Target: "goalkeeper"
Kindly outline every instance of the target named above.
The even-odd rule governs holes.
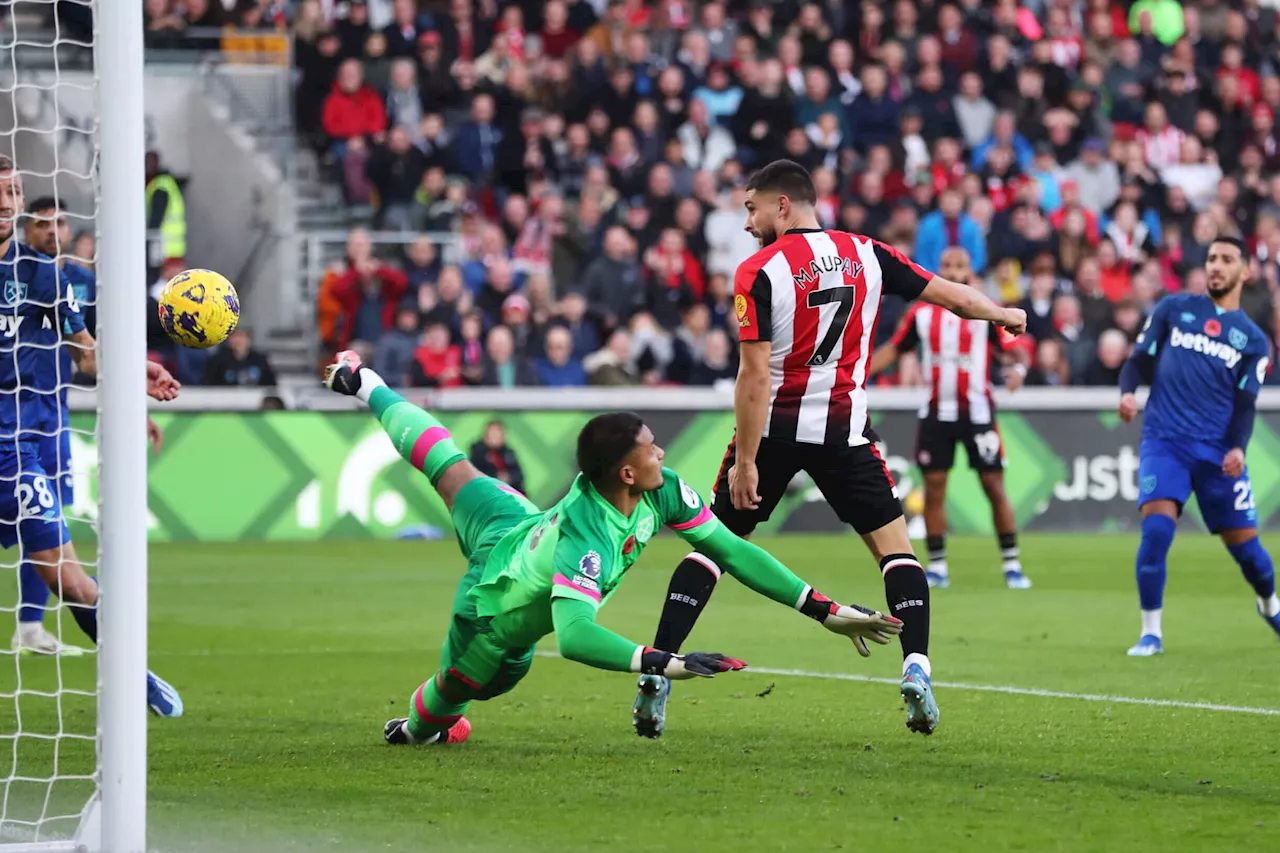
[[[405,401],[349,351],[326,369],[326,385],[335,391],[361,399],[376,415],[401,456],[428,477],[450,511],[468,568],[457,588],[440,670],[413,694],[408,717],[387,722],[383,735],[389,744],[460,743],[468,738],[472,725],[463,717],[470,702],[507,694],[529,670],[537,641],[555,631],[562,657],[602,669],[683,679],[742,669],[746,663],[718,654],[697,652],[680,655],[635,644],[595,623],[596,611],[615,590],[661,524],[668,525],[754,591],[800,611],[832,631],[851,638],[862,655],[869,655],[865,640],[886,644],[901,631],[901,621],[857,606],[840,606],[811,588],[763,550],[733,535],[715,519],[696,492],[662,464],[663,453],[649,428],[633,413],[611,413],[592,418],[578,435],[577,460],[581,472],[565,497],[545,512],[503,482],[481,475],[435,417]]]

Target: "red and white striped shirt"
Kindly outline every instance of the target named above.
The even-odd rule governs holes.
[[[920,418],[931,417],[947,423],[966,419],[975,424],[991,423],[994,407],[990,379],[990,352],[1004,352],[1003,332],[988,321],[963,319],[943,308],[919,302],[907,311],[892,339],[892,344],[899,353],[920,349],[923,372],[930,385],[930,398],[919,410]]]
[[[764,435],[776,439],[828,445],[859,445],[869,443],[863,432],[867,421],[866,372],[873,346],[882,297],[887,291],[909,300],[916,299],[933,275],[889,246],[863,236],[833,230],[795,229],[780,236],[775,242],[741,263],[734,277],[734,298],[741,342],[770,341],[771,395]]]

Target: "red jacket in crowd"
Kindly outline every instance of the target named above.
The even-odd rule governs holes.
[[[323,127],[327,135],[335,139],[344,140],[360,136],[369,136],[382,133],[387,129],[387,119],[382,96],[372,87],[365,85],[350,93],[343,91],[336,82],[324,103],[322,119]]]
[[[435,351],[424,345],[418,347],[413,354],[415,368],[411,369],[411,383],[417,387],[453,388],[462,386],[461,368],[462,364],[462,349],[456,345],[449,345],[442,351]]]
[[[339,349],[345,349],[350,342],[353,331],[353,325],[364,294],[363,282],[359,270],[353,266],[333,284],[332,297],[342,305],[343,327],[338,331]],[[408,287],[408,279],[405,273],[391,266],[377,265],[369,271],[371,277],[379,282],[382,302],[382,323],[384,330],[392,328],[398,303]]]

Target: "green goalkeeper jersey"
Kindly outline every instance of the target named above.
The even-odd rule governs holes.
[[[530,646],[554,631],[553,600],[559,598],[575,599],[597,609],[610,597],[661,525],[667,525],[690,543],[702,542],[720,526],[695,490],[670,470],[665,468],[663,486],[645,494],[629,518],[605,500],[581,473],[563,499],[544,512],[530,516],[502,538],[490,554],[479,583],[470,591],[479,617],[491,619],[491,628],[500,640],[512,647]]]

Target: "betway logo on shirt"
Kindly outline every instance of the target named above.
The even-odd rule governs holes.
[[[1171,347],[1196,351],[1223,360],[1228,368],[1234,368],[1242,358],[1242,354],[1237,350],[1226,344],[1199,333],[1182,332],[1175,326],[1171,331],[1169,342]]]
[[[793,277],[795,283],[802,289],[817,281],[824,272],[842,271],[845,275],[856,278],[862,273],[864,264],[836,255],[816,258],[809,263],[807,267],[803,267]]]

